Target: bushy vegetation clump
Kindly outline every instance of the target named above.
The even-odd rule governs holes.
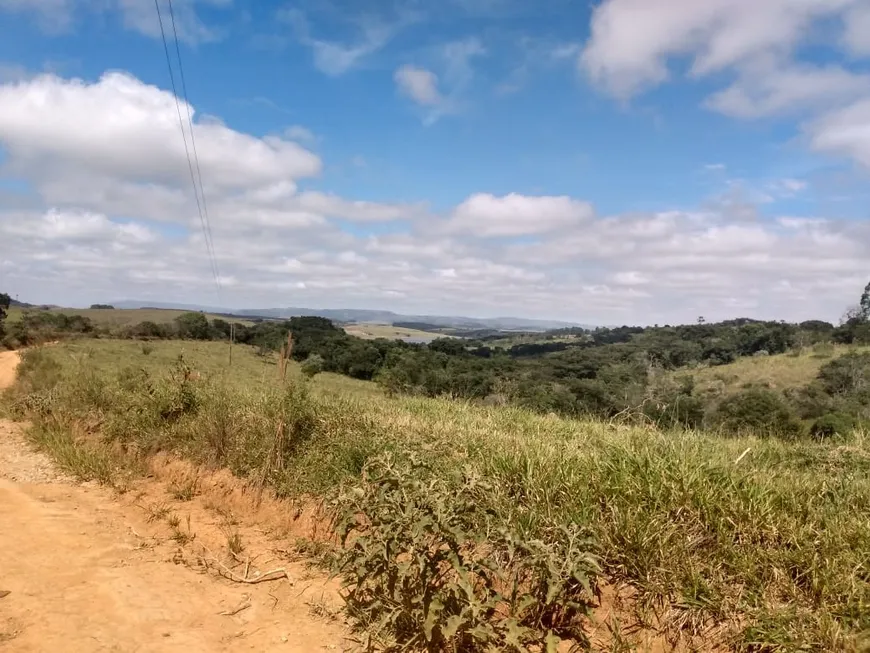
[[[584,627],[595,596],[595,580],[600,572],[592,535],[577,525],[556,524],[541,530],[538,538],[528,539],[505,525],[491,510],[494,486],[473,469],[436,469],[417,452],[402,458],[388,453],[368,461],[359,482],[346,489],[338,500],[337,529],[344,547],[337,566],[346,583],[345,599],[350,613],[365,629],[367,640],[385,650],[527,651],[531,646],[551,651],[562,639],[588,645]]]
[[[717,408],[713,416],[715,425],[731,435],[777,436],[789,439],[798,437],[802,431],[801,424],[785,402],[775,393],[767,389],[751,388],[726,398]]]
[[[301,371],[306,377],[311,378],[324,371],[325,362],[319,354],[310,354],[303,362],[300,367]]]
[[[95,334],[95,327],[88,318],[77,315],[69,315],[46,311],[25,311],[19,319],[7,325],[5,336],[6,344],[11,348],[23,347],[72,336],[76,337]],[[3,335],[3,328],[0,324],[0,335]]]
[[[846,413],[835,412],[823,415],[814,421],[811,428],[810,433],[814,438],[830,438],[838,436],[847,436],[853,432],[857,425],[857,421],[853,416]]]
[[[0,344],[6,344],[5,319],[6,321],[7,314],[11,301],[11,299],[8,294],[0,293]]]

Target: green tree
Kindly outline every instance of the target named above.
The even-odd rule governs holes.
[[[443,353],[452,356],[457,356],[465,353],[465,346],[461,340],[454,338],[437,338],[430,342],[428,346],[430,350]]]
[[[217,318],[212,321],[212,330],[217,339],[229,339],[231,334],[232,328],[231,324],[225,320]]]
[[[0,293],[0,337],[3,337],[5,335],[4,324],[8,309],[11,303],[11,299],[8,294]]]
[[[159,339],[170,338],[172,335],[170,326],[166,325],[158,324],[152,321],[144,321],[127,328],[128,337],[139,338],[155,338]]]
[[[184,338],[200,340],[208,340],[210,337],[210,326],[208,321],[203,313],[189,312],[178,316],[175,320],[178,332],[180,337]]]
[[[859,303],[859,314],[863,321],[870,321],[870,282],[865,287]]]

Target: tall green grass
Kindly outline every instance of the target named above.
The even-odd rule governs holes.
[[[154,343],[155,350],[146,356],[132,343],[95,341],[26,352],[18,386],[5,399],[17,414],[31,417],[33,438],[76,474],[105,481],[119,469],[136,469],[151,453],[168,450],[202,464],[229,468],[240,477],[271,486],[283,496],[314,495],[330,498],[377,491],[370,478],[386,453],[398,460],[425,459],[425,478],[408,478],[408,497],[414,483],[459,493],[469,476],[485,480],[487,490],[474,496],[477,510],[461,523],[482,533],[503,533],[490,541],[541,542],[552,549],[558,528],[587,531],[598,574],[592,584],[626,596],[618,616],[622,625],[662,630],[673,642],[682,638],[704,649],[717,647],[751,651],[858,651],[870,646],[870,446],[862,434],[825,442],[784,442],[772,439],[720,437],[538,416],[515,408],[484,408],[446,400],[384,398],[367,384],[340,387],[319,376],[310,384],[294,373],[287,384],[279,384],[272,365],[246,350],[235,353],[235,369],[223,365],[224,349],[185,350],[182,362],[176,343]],[[422,497],[412,502],[415,510],[432,510]]]

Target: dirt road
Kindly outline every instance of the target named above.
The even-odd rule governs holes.
[[[0,353],[0,390],[10,386],[15,380],[16,369],[20,359],[18,351],[4,351]]]
[[[336,615],[335,589],[301,563],[288,561],[275,552],[279,544],[253,525],[218,516],[201,500],[175,502],[160,482],[153,479],[134,486],[125,494],[94,486],[77,484],[59,474],[49,461],[26,445],[19,425],[0,420],[0,652],[177,652],[272,651],[302,652],[349,649],[345,626]],[[229,581],[215,573],[219,560],[227,564],[227,527],[247,545],[238,558],[252,560],[251,565],[232,565],[240,578],[248,566],[266,571],[280,564],[290,578],[253,584]],[[0,353],[0,384],[12,382],[17,357]]]

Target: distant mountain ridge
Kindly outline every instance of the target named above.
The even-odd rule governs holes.
[[[298,307],[251,309],[231,309],[191,304],[160,302],[140,302],[128,300],[111,302],[116,308],[154,308],[202,311],[211,313],[250,317],[259,317],[277,319],[284,319],[297,316],[317,316],[340,322],[361,322],[391,324],[398,322],[422,322],[441,327],[467,329],[493,329],[507,331],[543,331],[554,329],[577,327],[591,328],[587,325],[553,320],[543,320],[512,317],[474,318],[460,316],[408,315],[382,310],[356,309],[314,309]]]

